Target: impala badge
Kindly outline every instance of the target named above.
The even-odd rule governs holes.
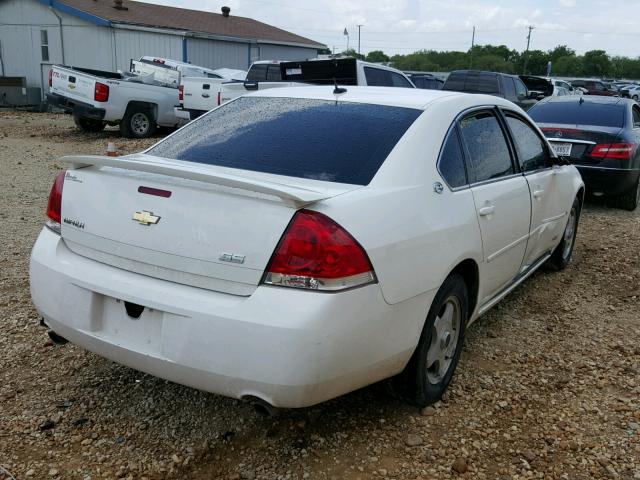
[[[143,210],[141,211],[135,212],[132,219],[138,222],[142,225],[147,226],[153,224],[157,224],[162,217],[155,215],[151,212]]]

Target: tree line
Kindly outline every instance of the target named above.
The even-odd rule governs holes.
[[[389,56],[380,50],[371,51],[366,55],[359,54],[354,50],[349,50],[342,53],[371,62],[391,62],[393,66],[401,70],[437,72],[447,72],[460,69],[470,69],[485,70],[516,74],[546,75],[548,62],[552,61],[552,75],[554,76],[640,79],[640,58],[632,58],[621,56],[610,56],[603,50],[592,50],[578,56],[574,50],[565,45],[560,45],[549,51],[535,50],[521,53],[504,45],[477,45],[467,51],[450,51],[420,50],[410,54]]]

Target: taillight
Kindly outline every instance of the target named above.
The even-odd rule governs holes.
[[[52,87],[52,85],[53,71],[51,68],[48,73],[48,83],[49,87]]]
[[[221,105],[221,94],[220,90],[217,94],[217,104],[218,106]]]
[[[336,291],[367,284],[375,281],[375,274],[370,261],[364,249],[344,228],[322,213],[306,210],[299,210],[287,228],[274,253],[264,275],[263,283],[272,285],[326,291]]]
[[[100,102],[104,102],[108,101],[109,97],[109,86],[100,82],[96,82],[95,85],[94,100]]]
[[[179,101],[182,102],[184,101],[184,85],[179,85],[178,89],[179,97]]]
[[[51,189],[48,202],[46,214],[48,218],[46,224],[50,229],[59,234],[61,230],[61,207],[64,182],[66,171],[62,171],[57,174]]]
[[[633,143],[613,143],[611,144],[597,144],[593,149],[591,153],[591,157],[598,158],[625,160],[631,159],[635,155],[638,145]]]

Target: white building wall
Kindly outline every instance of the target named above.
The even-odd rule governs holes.
[[[188,38],[187,42],[188,56],[188,61],[193,64],[213,69],[222,68],[247,69],[249,65],[249,43],[232,42],[197,38]]]
[[[116,69],[129,70],[130,59],[138,59],[144,55],[156,56],[178,60],[182,60],[182,37],[177,35],[114,28],[115,48],[114,52],[116,64]]]
[[[315,49],[298,47],[294,47],[282,45],[267,44],[259,43],[260,53],[260,60],[282,60],[297,61],[315,58],[317,55],[317,50]]]

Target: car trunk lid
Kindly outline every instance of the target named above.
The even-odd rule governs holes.
[[[571,163],[582,165],[596,166],[602,163],[606,159],[602,157],[592,156],[598,145],[617,143],[622,129],[618,127],[612,127],[581,125],[570,126],[563,124],[556,124],[540,123],[539,125],[545,135],[552,145],[556,152],[570,159]],[[565,153],[568,149],[569,153]]]
[[[303,206],[358,188],[358,186],[279,176],[167,159],[141,154],[127,157],[65,157],[74,168],[66,174],[62,208],[62,236],[69,248],[76,253],[116,267],[175,282],[238,295],[250,295],[259,283],[272,253],[296,210]]]

